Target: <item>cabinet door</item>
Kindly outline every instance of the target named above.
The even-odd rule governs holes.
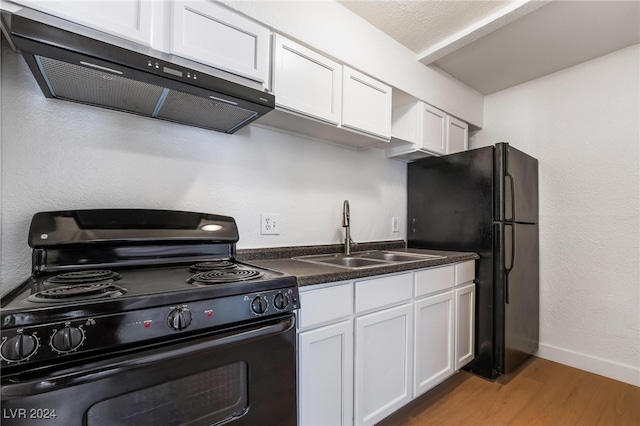
[[[415,280],[415,296],[420,297],[453,288],[455,280],[455,274],[456,270],[454,266],[448,265],[431,268],[414,272]]]
[[[447,116],[446,124],[447,154],[455,153],[468,150],[468,124],[449,116]]]
[[[111,34],[150,46],[151,42],[153,11],[153,7],[161,7],[160,3],[143,0],[101,1],[85,1],[63,0],[59,1],[43,0],[11,0],[15,3],[28,7]]]
[[[321,426],[330,425],[348,425],[352,423],[353,395],[353,329],[351,320],[305,332],[299,334],[299,422],[300,426],[315,425]]]
[[[338,126],[341,118],[341,107],[342,69],[341,65],[276,33],[275,39],[274,68],[274,81],[273,90],[276,97],[276,105],[285,109],[334,124]]]
[[[355,329],[356,340],[355,359],[355,423],[359,425],[373,425],[411,400],[412,341],[412,304],[403,305],[356,318]]]
[[[414,366],[414,397],[422,394],[453,374],[454,370],[453,362],[454,316],[454,291],[444,293],[422,299],[415,302],[415,343]]]
[[[344,65],[343,73],[342,118],[342,126],[390,139],[391,134],[391,87],[384,84]]]
[[[305,308],[298,311],[298,328],[302,331],[323,325],[338,322],[352,315],[353,307],[353,288],[351,282],[317,289],[313,289],[314,286],[306,286],[301,288],[299,296],[301,305]]]
[[[471,284],[455,290],[456,307],[455,354],[455,370],[458,370],[473,360],[475,355],[474,348],[475,341],[474,337],[475,333],[474,327],[475,323],[475,284]]]
[[[414,278],[413,273],[409,272],[366,279],[355,282],[355,310],[356,314],[367,312],[365,311],[379,310],[386,307],[410,301],[413,296],[413,286]]]
[[[472,260],[461,263],[455,264],[455,287],[472,281],[475,279],[475,260]]]
[[[444,154],[446,153],[446,126],[445,128],[447,114],[427,104],[423,104],[422,121],[422,147],[427,150],[431,151],[435,153]]]
[[[173,7],[172,45],[171,50],[173,54],[206,64],[263,83],[268,83],[270,50],[270,30],[234,12],[219,4],[203,0],[174,0]]]

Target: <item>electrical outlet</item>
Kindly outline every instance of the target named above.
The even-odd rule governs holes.
[[[261,213],[261,235],[280,235],[280,223],[279,214],[273,214]]]
[[[392,217],[392,233],[399,233],[399,217],[394,217],[396,216]]]

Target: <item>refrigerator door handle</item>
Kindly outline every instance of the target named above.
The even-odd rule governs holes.
[[[505,182],[507,177],[509,178],[510,196],[510,213],[511,213],[509,218],[506,217],[506,211],[505,214],[505,219],[503,220],[509,221],[513,221],[515,217],[515,190],[514,179],[512,175],[508,172],[506,172],[505,177]],[[505,185],[506,187],[506,182]]]
[[[513,268],[515,263],[515,228],[514,224],[506,223],[504,227],[509,226],[511,230],[511,237],[510,258],[510,262],[509,267],[505,268],[506,273],[505,276],[505,303],[509,305],[509,275]]]

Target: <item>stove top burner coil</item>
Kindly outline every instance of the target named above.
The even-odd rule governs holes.
[[[85,270],[83,271],[77,271],[64,273],[51,277],[46,280],[46,283],[53,284],[65,284],[63,285],[76,284],[101,283],[108,281],[110,283],[121,279],[122,277],[120,274],[109,270]]]
[[[193,265],[188,269],[192,272],[202,272],[216,270],[224,270],[237,269],[238,265],[226,259],[224,260],[219,260],[203,262]]]
[[[218,270],[202,272],[192,276],[187,281],[188,283],[195,284],[202,284],[206,285],[213,284],[220,284],[237,282],[250,280],[262,277],[264,275],[262,272],[255,270],[239,270]]]
[[[41,303],[48,302],[58,303],[81,300],[88,300],[100,298],[114,297],[126,294],[126,290],[109,282],[107,283],[81,284],[70,286],[63,286],[46,290],[33,294],[27,298],[28,301]]]

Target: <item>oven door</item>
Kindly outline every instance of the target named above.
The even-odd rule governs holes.
[[[288,316],[160,347],[150,348],[100,361],[88,362],[63,371],[27,372],[2,377],[2,426],[39,424],[72,426],[157,425],[296,425],[295,316]]]

